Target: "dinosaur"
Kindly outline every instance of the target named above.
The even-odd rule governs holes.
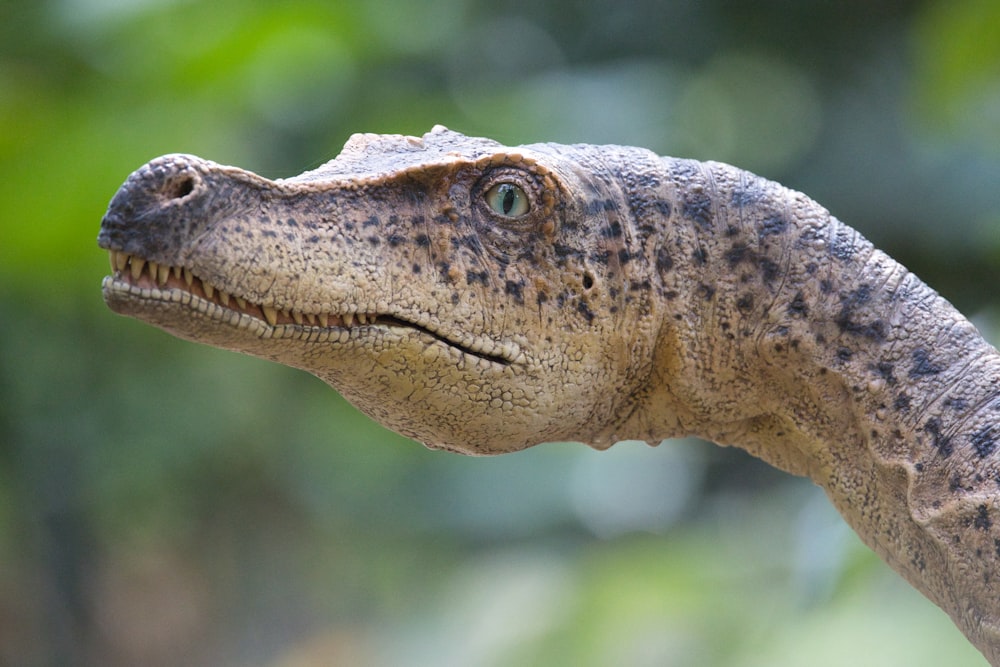
[[[431,447],[472,455],[496,455],[551,441],[578,441],[602,450],[625,438],[651,442],[688,435],[742,448],[786,472],[811,477],[870,548],[945,612],[994,667],[1000,664],[1000,355],[953,306],[895,261],[803,194],[726,164],[662,157],[639,147],[542,144],[511,147],[437,127],[423,136],[355,134],[334,160],[294,178],[274,180],[188,155],[165,155],[136,170],[115,194],[102,221],[98,244],[109,252],[112,272],[102,283],[109,308],[190,340],[261,357],[314,373],[374,420]]]

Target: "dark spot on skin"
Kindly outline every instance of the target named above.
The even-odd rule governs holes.
[[[909,377],[914,378],[937,374],[941,372],[942,368],[931,363],[929,357],[929,353],[925,350],[921,348],[913,351],[912,355],[914,363],[909,372]]]
[[[540,306],[546,302],[547,302],[548,298],[547,294],[542,291],[538,291],[536,298],[536,303]]]
[[[739,311],[746,313],[752,309],[754,302],[752,294],[744,294],[737,300],[736,305]]]
[[[292,227],[297,227],[298,225],[298,221],[294,218],[288,218],[286,221],[286,225]]]
[[[834,321],[842,332],[862,337],[874,341],[881,341],[885,339],[887,327],[884,321],[879,319],[869,323],[858,322],[854,319],[858,310],[866,306],[871,301],[872,287],[867,284],[863,284],[856,289],[846,294],[841,294],[841,309]]]
[[[320,237],[316,235],[312,235],[314,236],[310,236],[307,240],[307,242],[312,243],[314,244],[319,242],[320,241]]]
[[[601,237],[606,239],[619,238],[622,236],[623,232],[620,222],[616,220],[617,221],[612,221],[610,225],[601,229],[600,232]]]
[[[629,282],[629,290],[634,292],[637,291],[647,291],[651,289],[651,283],[647,278],[641,281],[637,281],[633,280]]]
[[[827,279],[823,279],[819,282],[821,293],[828,294],[833,291],[833,285],[831,281]]]
[[[611,254],[609,250],[603,250],[601,251],[595,251],[590,254],[589,259],[592,261],[606,266],[609,262]]]
[[[701,265],[706,264],[707,260],[707,253],[704,248],[699,246],[692,254],[692,258],[696,264]]]
[[[623,248],[619,250],[618,255],[618,259],[621,264],[626,264],[633,258],[628,250]]]
[[[932,436],[932,444],[942,457],[947,458],[953,451],[950,437],[943,435],[941,431],[941,424],[940,419],[936,417],[931,417],[924,426],[923,430]]]
[[[355,227],[354,223],[350,222],[345,222],[343,226],[346,231],[350,232],[354,231],[356,227]],[[311,224],[310,227],[312,226]]]
[[[919,473],[924,471],[924,464],[919,462],[914,465],[914,469]]]
[[[803,293],[799,290],[788,305],[787,310],[788,314],[794,317],[801,317],[803,318],[808,316],[809,309],[804,297]]]
[[[380,238],[379,237],[372,235],[374,236],[369,236],[367,239],[369,243],[373,246],[379,246],[381,242]]]
[[[476,283],[487,285],[488,273],[485,271],[479,271],[479,272],[468,270],[466,276],[467,284],[472,285]]]
[[[656,269],[661,275],[671,270],[673,266],[673,261],[669,253],[665,247],[660,247],[657,252],[656,263]]]
[[[954,398],[948,397],[943,403],[943,405],[957,412],[961,412],[968,408],[968,401],[963,398]]]
[[[451,296],[451,301],[452,305],[458,305],[460,298],[459,294],[457,292],[453,292]]]
[[[379,218],[375,215],[371,216],[362,223],[362,226],[366,228],[372,226],[376,226],[380,224]]]
[[[701,295],[703,299],[707,301],[712,299],[714,297],[716,290],[715,288],[707,284],[701,283],[698,287],[697,291],[699,295]]]
[[[983,531],[988,531],[992,526],[992,521],[988,514],[988,507],[984,504],[980,504],[977,509],[978,510],[973,522],[973,526],[977,529]]]
[[[775,213],[765,218],[758,233],[758,237],[762,239],[768,236],[783,234],[788,228],[788,221],[781,214]]]
[[[911,404],[911,400],[909,396],[904,393],[900,393],[896,398],[894,404],[894,408],[898,411],[905,411],[909,410]]]
[[[421,269],[422,270],[420,265],[416,263],[415,262],[412,266],[412,273],[417,274],[421,273]]]
[[[728,225],[726,229],[725,235],[728,237],[733,237],[739,234],[740,231],[738,227],[734,225]]]
[[[678,291],[671,290],[666,292],[663,295],[668,301],[676,299],[678,295]]]
[[[552,246],[553,251],[558,258],[563,259],[579,255],[580,253],[578,250],[570,246],[560,243],[554,243]]]
[[[416,244],[420,247],[428,247],[431,241],[427,234],[422,233],[415,236],[415,240]]]
[[[839,225],[830,243],[830,253],[837,259],[843,261],[847,261],[852,258],[856,250],[853,230]]]
[[[759,262],[764,281],[768,283],[773,282],[780,274],[780,268],[776,263],[769,259],[765,258],[761,258],[760,263]]]
[[[507,280],[505,284],[505,293],[513,297],[518,304],[523,304],[523,289],[524,283]]]
[[[277,232],[273,230],[263,230],[262,234],[263,234],[264,237],[269,238],[276,238],[277,236]]]
[[[700,192],[693,193],[684,200],[682,208],[682,215],[686,218],[695,222],[699,225],[705,228],[711,228],[712,220],[711,212],[712,200],[706,193]]]
[[[878,375],[885,380],[888,385],[892,386],[896,384],[896,379],[894,376],[894,365],[888,362],[882,361],[875,366],[875,370]]]
[[[759,188],[750,186],[734,188],[731,200],[732,205],[741,208],[760,202],[764,199],[764,195]]]
[[[949,491],[953,493],[961,489],[962,489],[961,478],[958,474],[954,474],[949,480]]]
[[[726,253],[725,256],[731,267],[737,265],[746,259],[748,254],[748,247],[743,243],[733,245]]]
[[[589,325],[594,319],[594,315],[585,302],[581,301],[577,305],[577,311],[585,317]]]
[[[400,245],[405,241],[405,237],[398,234],[394,233],[389,235],[387,241],[390,247],[394,248]]]
[[[971,442],[977,454],[981,459],[993,453],[996,448],[996,441],[993,432],[992,426],[987,426],[982,429],[974,433],[971,437]]]
[[[850,361],[854,353],[848,348],[844,347],[839,347],[836,354],[838,360],[844,362]]]

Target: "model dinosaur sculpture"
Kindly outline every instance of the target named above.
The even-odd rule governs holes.
[[[580,441],[602,449],[621,439],[659,440],[691,435],[742,448],[780,468],[816,481],[867,545],[949,615],[995,667],[1000,658],[1000,356],[947,301],[808,197],[728,165],[667,158],[633,147],[541,144],[512,148],[437,127],[423,137],[354,135],[335,160],[295,178],[277,181],[189,156],[164,156],[135,171],[116,194],[102,223],[98,244],[109,251],[114,274],[103,281],[104,298],[113,310],[147,321],[181,337],[277,361],[318,375],[376,421],[434,447],[469,454],[500,454],[548,441]]]

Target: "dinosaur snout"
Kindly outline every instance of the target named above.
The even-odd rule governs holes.
[[[202,226],[208,223],[212,209],[209,182],[214,164],[194,156],[175,154],[157,158],[132,173],[114,196],[102,221],[98,242],[99,246],[164,261]]]

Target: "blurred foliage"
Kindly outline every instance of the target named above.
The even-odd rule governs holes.
[[[368,422],[322,384],[300,373],[185,343],[105,311],[97,289],[107,261],[94,244],[100,214],[129,171],[160,153],[189,151],[275,177],[291,175],[329,160],[353,131],[423,133],[435,123],[513,143],[544,141],[638,143],[663,153],[732,161],[809,193],[909,266],[993,332],[1000,247],[1000,11],[992,0],[851,0],[842,3],[593,1],[256,2],[163,0],[9,0],[0,6],[0,617],[0,665],[520,665],[524,664],[633,665],[982,665],[982,661],[944,616],[866,552],[812,486],[780,476],[738,452],[685,441],[652,449],[630,442],[603,453],[557,444],[494,460],[431,453]]]

